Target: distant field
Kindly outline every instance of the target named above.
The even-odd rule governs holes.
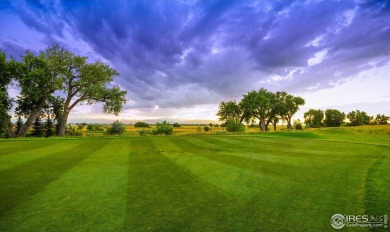
[[[184,135],[187,129],[191,135],[171,136],[98,137],[0,140],[0,231],[242,231],[332,231],[329,221],[333,214],[390,214],[390,126],[375,126],[373,127],[335,128],[287,132],[283,130],[277,132],[237,135],[206,135],[193,133],[196,128],[182,128]]]

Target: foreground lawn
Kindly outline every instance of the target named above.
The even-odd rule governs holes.
[[[195,136],[51,139],[0,140],[0,231],[204,231],[328,231],[333,229],[328,221],[334,213],[348,214],[384,214],[390,212],[390,154],[388,144],[377,144],[337,140],[317,139],[318,135],[290,137],[277,133],[272,136],[249,135],[245,136]]]

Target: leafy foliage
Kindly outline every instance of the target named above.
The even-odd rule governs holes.
[[[45,137],[50,137],[54,135],[55,134],[55,130],[53,129],[54,123],[53,125],[53,120],[49,117],[48,117],[45,124]]]
[[[134,124],[134,127],[139,128],[149,128],[150,126],[148,123],[144,122],[138,122]]]
[[[294,120],[294,129],[297,130],[303,130],[302,122],[298,119],[296,120]]]
[[[390,117],[389,117],[385,115],[383,115],[377,114],[377,115],[375,119],[375,123],[378,124],[385,125],[389,123]]]
[[[304,113],[304,122],[306,127],[309,128],[319,128],[323,126],[322,122],[324,118],[324,111],[320,110],[321,109],[316,110],[314,109],[310,109],[310,110]]]
[[[206,132],[210,131],[210,127],[208,126],[206,126],[203,128],[205,132]]]
[[[111,124],[107,131],[107,134],[112,135],[122,135],[125,131],[125,127],[122,123],[117,120]]]
[[[42,122],[40,118],[41,117],[36,117],[33,125],[33,129],[31,135],[37,137],[42,137],[44,133]]]
[[[173,123],[172,127],[173,125],[173,127],[178,128],[182,126],[181,124],[177,123]]]
[[[59,131],[59,135],[63,137],[65,130],[68,116],[71,110],[78,104],[82,102],[89,104],[100,102],[104,102],[103,111],[105,113],[113,113],[117,115],[122,109],[123,104],[127,101],[125,97],[127,91],[123,91],[117,86],[112,87],[107,87],[106,84],[111,83],[119,73],[108,65],[99,61],[92,63],[87,63],[87,57],[79,56],[57,45],[53,45],[45,51],[45,56],[47,59],[50,66],[62,81],[61,89],[65,92],[66,96]]]
[[[339,127],[343,122],[345,118],[345,114],[344,113],[339,111],[340,110],[332,109],[327,109],[325,112],[325,119],[324,121],[326,126],[329,127]]]
[[[219,105],[219,110],[217,114],[218,117],[219,115],[219,120],[222,121],[226,121],[231,119],[237,122],[241,122],[243,119],[243,113],[242,109],[236,101],[230,101],[228,102],[221,102]]]
[[[371,117],[367,115],[367,113],[363,111],[355,110],[357,111],[352,111],[348,113],[346,117],[349,119],[350,123],[346,125],[354,126],[357,126],[367,124],[367,125],[370,123]]]
[[[12,125],[11,121],[11,117],[7,112],[12,108],[12,104],[13,100],[9,97],[8,92],[8,86],[11,82],[11,81],[16,75],[15,66],[16,62],[13,60],[7,61],[5,53],[0,50],[0,136],[6,135],[8,137],[13,137]]]
[[[229,132],[241,132],[245,131],[245,127],[242,123],[238,122],[237,122],[234,120],[231,119],[229,120],[225,123],[226,130]]]
[[[155,129],[154,134],[159,135],[157,134],[171,135],[173,132],[173,128],[168,122],[164,121],[161,123],[157,123],[156,126],[156,131]]]

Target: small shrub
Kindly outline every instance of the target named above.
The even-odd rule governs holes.
[[[197,127],[197,132],[201,132],[202,130],[202,128],[199,124]]]
[[[95,127],[91,124],[88,124],[87,129],[88,131],[92,131],[94,128]]]
[[[125,130],[125,126],[120,122],[117,120],[111,124],[107,131],[107,134],[112,135],[119,135],[123,134]]]
[[[156,130],[152,133],[157,135],[159,134],[170,135],[173,133],[173,127],[170,126],[168,122],[164,121],[161,123],[157,123],[156,128]]]
[[[209,130],[211,129],[207,126],[206,126],[203,128],[205,132],[211,131]]]
[[[245,127],[242,123],[234,121],[234,120],[231,119],[229,120],[225,123],[226,129],[229,132],[241,132],[245,131]]]
[[[301,122],[298,118],[298,120],[294,120],[294,126],[295,130],[303,130],[303,127]]]
[[[141,129],[143,130],[139,130],[138,132],[140,136],[144,136],[152,134],[154,134],[155,131],[153,130],[154,131],[148,130],[147,130]]]

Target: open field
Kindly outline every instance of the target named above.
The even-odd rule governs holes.
[[[369,214],[382,215],[390,212],[390,126],[377,127],[335,128],[297,132],[281,131],[263,134],[231,135],[199,135],[169,136],[28,139],[0,140],[0,231],[209,231],[332,231],[329,221],[332,214]]]

